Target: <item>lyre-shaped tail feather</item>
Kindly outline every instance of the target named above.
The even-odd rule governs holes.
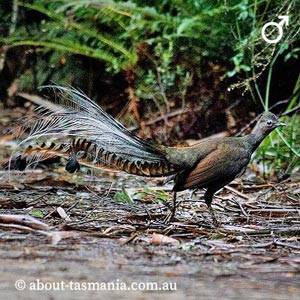
[[[179,169],[179,167],[169,162],[163,149],[159,146],[147,142],[135,136],[131,133],[120,123],[114,119],[99,106],[82,93],[75,89],[55,86],[49,86],[59,92],[58,105],[51,108],[51,111],[46,111],[47,107],[41,107],[37,110],[41,113],[36,119],[23,125],[24,131],[29,131],[28,135],[19,145],[34,141],[38,143],[34,146],[29,146],[19,158],[18,164],[21,170],[29,162],[43,159],[48,157],[55,156],[63,157],[69,159],[66,169],[71,172],[75,171],[79,169],[78,163],[96,168],[101,168],[119,170],[138,175],[149,176],[165,176],[176,173]],[[52,142],[44,143],[39,141],[49,140]]]

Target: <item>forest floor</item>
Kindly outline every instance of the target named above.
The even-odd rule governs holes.
[[[300,299],[300,216],[299,212],[300,180],[296,177],[280,183],[266,183],[250,181],[249,171],[241,180],[234,182],[215,197],[213,206],[220,225],[215,227],[204,203],[202,190],[194,192],[186,191],[178,195],[179,206],[174,220],[167,224],[163,220],[168,214],[172,202],[171,185],[162,186],[160,179],[150,180],[122,174],[107,173],[87,174],[84,170],[72,175],[66,172],[62,164],[58,162],[22,172],[16,171],[9,172],[2,168],[0,174],[0,293],[1,299],[59,299],[202,299]],[[16,145],[15,141],[5,137],[7,133],[4,129],[12,116],[7,112],[1,112],[2,134],[0,138],[0,165],[4,165]]]

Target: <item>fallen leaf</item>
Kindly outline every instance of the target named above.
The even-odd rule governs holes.
[[[67,221],[71,221],[71,220],[70,218],[62,207],[58,207],[57,210],[57,212],[61,218]]]
[[[155,245],[168,244],[179,244],[179,241],[171,237],[165,235],[154,233],[153,233],[151,241],[151,244]]]

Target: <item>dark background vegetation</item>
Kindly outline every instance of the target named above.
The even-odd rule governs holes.
[[[44,299],[93,299],[97,298],[118,299],[300,299],[300,247],[299,182],[300,132],[299,97],[300,75],[300,0],[150,0],[146,1],[68,0],[2,0],[0,7],[0,289],[0,299]],[[203,191],[184,191],[178,197],[178,206],[174,221],[167,224],[163,221],[172,207],[171,183],[160,187],[161,179],[149,179],[84,169],[74,175],[64,171],[66,161],[48,161],[36,168],[24,172],[3,170],[17,145],[14,135],[10,134],[15,120],[34,110],[34,95],[55,99],[55,95],[39,90],[39,86],[53,84],[79,88],[139,136],[169,145],[176,145],[219,133],[225,135],[246,134],[262,110],[274,111],[287,126],[272,133],[258,149],[245,175],[216,195],[212,206],[221,225],[215,229],[203,197]],[[21,279],[30,282],[111,282],[176,282],[178,290],[174,292],[151,291],[69,291],[45,290],[40,291],[16,290],[15,281]],[[261,39],[261,29],[266,22],[278,22],[281,15],[289,15],[289,25],[284,27],[282,41],[270,45]],[[271,28],[267,35],[274,39],[279,32]]]
[[[272,169],[279,170],[276,174],[282,175],[299,172],[299,128],[300,44],[299,39],[300,21],[299,16],[300,2],[296,0],[282,1],[261,0],[199,1],[194,0],[110,1],[81,0],[23,1],[13,0],[2,3],[0,10],[1,23],[0,30],[0,97],[3,107],[23,106],[25,101],[17,92],[38,93],[38,87],[46,84],[70,85],[80,89],[142,137],[166,144],[175,144],[185,139],[198,139],[223,131],[235,135],[259,113],[270,108],[273,112],[283,115],[283,120],[290,124],[281,132],[276,132],[267,139],[257,154],[263,165],[265,174]],[[289,26],[285,27],[282,40],[276,44],[269,44],[261,39],[261,28],[267,21],[279,22],[278,15],[288,15],[290,19]],[[270,38],[275,37],[278,31],[270,30],[268,34]]]

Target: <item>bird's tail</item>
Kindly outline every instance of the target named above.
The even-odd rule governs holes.
[[[68,160],[66,168],[69,172],[73,172],[79,169],[80,164],[96,168],[125,171],[132,174],[146,176],[167,176],[178,172],[180,167],[169,162],[162,147],[143,140],[135,136],[122,125],[108,114],[99,106],[82,93],[74,88],[68,88],[56,86],[49,86],[59,92],[58,105],[51,105],[51,110],[47,109],[46,105],[38,108],[39,114],[37,118],[25,121],[20,132],[28,132],[28,136],[24,138],[19,144],[19,146],[28,145],[22,154],[15,159],[14,167],[20,170],[25,169],[30,164],[34,162],[43,160],[50,157],[62,157]]]

